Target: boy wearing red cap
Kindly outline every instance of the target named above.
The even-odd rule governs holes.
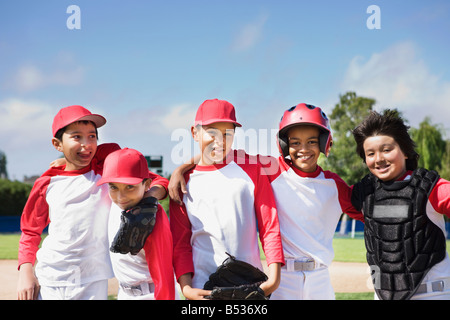
[[[121,148],[116,144],[104,144],[97,146],[97,129],[106,123],[106,119],[101,115],[93,114],[82,106],[75,105],[61,109],[55,117],[52,126],[52,144],[56,149],[64,154],[65,165],[51,168],[36,180],[22,214],[21,223],[22,234],[20,239],[18,259],[19,271],[18,298],[22,300],[41,299],[107,299],[108,278],[113,277],[108,251],[107,224],[111,203],[106,186],[98,187],[97,182],[101,177],[105,157],[110,153]],[[41,235],[48,224],[48,234],[39,250]],[[153,184],[163,184],[166,179],[161,178]],[[33,271],[33,264],[38,261]]]
[[[118,300],[173,300],[175,296],[175,288],[172,257],[172,237],[169,224],[169,220],[163,208],[158,204],[155,219],[156,221],[152,231],[146,240],[143,248],[135,255],[110,252],[111,260],[114,274],[119,283]],[[149,189],[151,182],[146,159],[138,150],[124,148],[108,155],[105,160],[103,176],[96,185],[108,184],[110,197],[113,203],[111,209],[108,226],[108,235],[111,243],[120,227],[121,213],[135,207],[144,197],[145,192]]]
[[[259,174],[261,169],[259,165],[242,164],[231,149],[235,127],[240,125],[236,120],[234,107],[228,101],[214,99],[205,101],[198,109],[194,125],[191,129],[194,140],[198,142],[201,152],[200,160],[196,166],[185,174],[188,194],[184,195],[184,204],[180,206],[171,201],[170,206],[170,221],[174,244],[174,269],[183,294],[188,299],[203,299],[211,292],[202,289],[209,276],[228,257],[226,253],[262,269],[257,238],[257,228],[269,268],[268,280],[260,286],[267,296],[279,286],[280,266],[284,262],[276,208],[271,188],[267,177]]]

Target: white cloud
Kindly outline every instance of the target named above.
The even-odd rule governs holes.
[[[34,100],[26,100],[15,98],[9,98],[0,101],[0,150],[6,153],[7,159],[7,168],[10,178],[21,180],[25,174],[29,176],[43,173],[46,169],[51,161],[59,157],[59,153],[51,146],[51,125],[55,112],[51,105],[45,102]]]
[[[50,86],[57,85],[68,86],[72,86],[80,84],[84,78],[85,72],[85,68],[81,66],[70,65],[64,66],[60,66],[55,70],[42,70],[36,66],[31,64],[27,64],[19,67],[13,76],[10,83],[6,84],[6,86],[18,91],[18,92],[23,93],[34,91]]]
[[[386,108],[397,108],[402,112],[411,125],[416,126],[427,116],[431,117],[433,123],[441,123],[446,127],[450,121],[450,82],[442,79],[430,71],[425,61],[420,58],[415,45],[410,42],[403,42],[394,45],[381,52],[375,53],[367,60],[360,56],[354,57],[350,63],[341,86],[343,91],[354,91],[359,95],[373,98],[377,100],[376,109],[380,110]]]
[[[268,14],[260,14],[256,20],[244,26],[239,32],[234,39],[232,43],[231,48],[233,52],[242,52],[246,51],[255,46],[262,37],[263,30],[264,26],[268,19]]]
[[[0,133],[3,141],[3,143],[7,141],[2,138],[7,137],[10,144],[14,144],[20,142],[20,146],[29,142],[32,144],[34,139],[44,137],[51,138],[51,125],[54,115],[54,111],[49,104],[35,100],[25,100],[15,98],[11,98],[0,101]]]
[[[179,104],[172,107],[170,111],[161,118],[161,122],[165,128],[169,130],[173,130],[183,128],[189,129],[194,123],[195,117],[197,110],[193,105],[185,103],[187,104]]]

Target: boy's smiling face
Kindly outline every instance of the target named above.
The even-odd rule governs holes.
[[[234,137],[235,129],[234,124],[226,122],[219,122],[208,125],[192,127],[192,133],[194,140],[198,142],[201,152],[201,159],[199,163],[201,165],[207,165],[223,163],[226,156],[231,149]]]
[[[288,130],[287,134],[289,141],[289,153],[293,165],[298,169],[304,172],[309,173],[314,172],[317,168],[317,162],[320,155],[319,139],[320,129],[314,126],[304,125],[297,125]]]
[[[389,136],[381,135],[373,136],[366,139],[363,144],[365,155],[365,161],[370,172],[383,181],[387,181],[396,180],[402,176],[406,171],[406,162],[407,156],[402,151],[395,139]]]
[[[119,206],[122,210],[126,210],[131,208],[137,205],[141,201],[144,196],[145,192],[149,189],[151,181],[150,178],[144,182],[139,183],[135,185],[127,185],[129,184],[110,182],[109,185],[109,194],[112,201]]]
[[[67,127],[62,136],[62,140],[55,138],[51,139],[54,146],[58,151],[63,152],[66,160],[66,170],[69,171],[82,169],[89,165],[95,154],[97,149],[97,138],[96,129],[93,123],[89,122],[75,122],[67,126]]]

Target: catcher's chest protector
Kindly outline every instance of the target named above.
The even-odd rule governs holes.
[[[446,247],[445,237],[441,229],[437,226],[427,217],[426,208],[428,197],[439,177],[436,172],[423,169],[416,169],[409,181],[397,181],[388,185],[374,178],[366,180],[366,190],[368,190],[367,182],[370,181],[370,194],[366,192],[363,205],[365,224],[365,240],[367,251],[367,260],[371,268],[375,291],[380,299],[391,300],[409,299],[415,292],[423,279],[432,266],[444,259],[446,252]]]

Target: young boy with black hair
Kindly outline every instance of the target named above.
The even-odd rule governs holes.
[[[280,276],[280,267],[284,261],[276,207],[269,181],[266,176],[260,174],[261,170],[260,166],[240,162],[231,147],[234,136],[235,127],[240,125],[236,120],[234,106],[225,100],[212,99],[204,101],[197,111],[194,125],[191,129],[194,140],[198,142],[201,152],[200,159],[197,165],[186,173],[184,177],[188,194],[184,195],[183,202],[181,206],[170,200],[170,221],[174,244],[174,269],[183,294],[188,300],[204,299],[212,292],[203,289],[208,278],[227,257],[227,253],[262,270],[260,255],[257,238],[258,231],[268,266],[268,280],[259,285],[267,297],[278,287]]]
[[[415,150],[415,144],[408,133],[408,128],[396,111],[386,110],[381,114],[374,111],[358,126],[352,131],[357,145],[357,152],[366,164],[371,173],[353,186],[352,202],[357,209],[363,209],[365,225],[365,240],[367,251],[367,259],[372,271],[372,278],[377,298],[387,300],[414,299],[450,299],[450,260],[446,250],[445,227],[444,215],[450,218],[450,182],[439,177],[437,172],[418,167],[419,156]]]

